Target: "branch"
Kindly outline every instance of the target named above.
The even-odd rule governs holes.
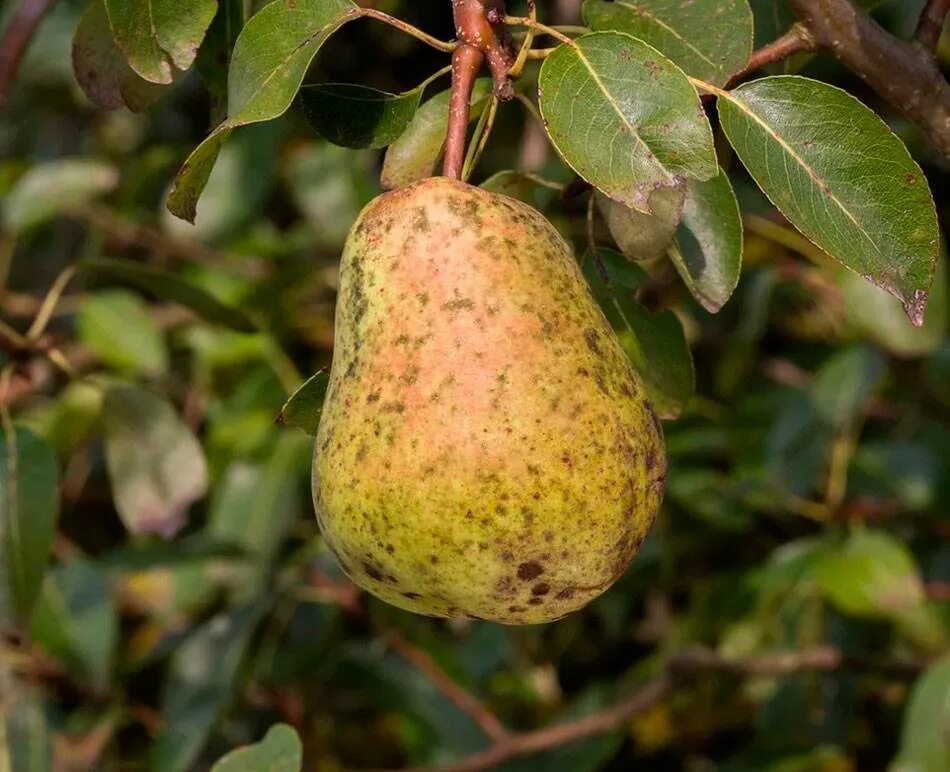
[[[56,0],[24,0],[11,20],[0,42],[0,106],[4,105],[11,85],[23,57],[40,23]]]
[[[930,51],[935,51],[939,42],[947,15],[950,10],[950,0],[929,0],[923,11],[916,32],[916,39]]]
[[[804,51],[814,51],[817,47],[816,43],[807,29],[802,24],[795,24],[788,32],[771,43],[753,52],[745,68],[733,75],[730,79],[730,84],[740,80],[767,65],[782,61],[797,53]]]
[[[844,64],[863,79],[882,97],[920,127],[932,144],[944,155],[950,155],[950,87],[929,50],[919,43],[900,40],[881,27],[866,13],[855,6],[851,0],[787,0],[818,45],[828,49]]]
[[[701,647],[690,648],[672,656],[663,672],[612,706],[577,719],[534,731],[511,734],[483,750],[440,768],[438,772],[477,772],[494,768],[508,761],[616,730],[633,717],[646,711],[666,698],[676,686],[708,673],[740,677],[777,677],[808,673],[824,673],[852,670],[883,672],[902,677],[917,675],[928,663],[904,660],[868,660],[848,657],[833,647],[820,646],[798,652],[785,652],[740,660],[728,659],[711,650]]]

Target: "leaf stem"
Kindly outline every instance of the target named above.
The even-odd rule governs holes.
[[[449,64],[435,72],[424,80],[414,89],[411,91],[423,90],[440,78],[452,72],[453,66]]]
[[[505,16],[504,23],[510,26],[521,26],[526,27],[538,33],[552,36],[564,44],[573,45],[573,40],[557,28],[548,26],[529,17],[525,17]]]
[[[526,33],[515,62],[509,70],[509,75],[513,78],[517,78],[522,72],[530,54],[535,35],[534,29],[529,28]],[[533,22],[537,22],[537,13],[536,2],[532,0],[529,3],[529,17]]]
[[[45,297],[35,318],[26,334],[26,339],[31,342],[37,341],[45,331],[67,286],[75,276],[77,272],[76,266],[70,265],[59,274]]]
[[[387,24],[405,33],[410,35],[436,49],[444,52],[451,53],[455,51],[460,44],[456,41],[443,41],[427,33],[400,19],[373,8],[360,8],[359,15],[377,20]]]
[[[479,162],[486,146],[494,124],[499,102],[497,96],[492,96],[489,105],[481,115],[466,158],[463,167],[461,179],[467,182],[471,174]]]

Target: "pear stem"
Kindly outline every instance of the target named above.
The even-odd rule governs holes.
[[[494,80],[494,95],[500,101],[508,101],[515,96],[509,72],[515,61],[511,38],[504,23],[506,16],[504,0],[452,0],[453,13],[459,44],[453,55],[452,68],[452,88],[443,172],[447,178],[461,179],[465,157],[465,146],[470,113],[471,95],[475,80],[484,62],[488,64]]]

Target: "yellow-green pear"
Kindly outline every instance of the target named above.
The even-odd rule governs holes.
[[[332,371],[317,438],[313,474],[314,501],[324,537],[345,571],[357,584],[394,605],[423,614],[525,624],[555,620],[595,599],[625,572],[655,518],[664,490],[666,462],[661,429],[640,381],[586,285],[569,246],[542,215],[522,202],[446,178],[432,178],[378,197],[365,208],[350,232],[342,258]]]

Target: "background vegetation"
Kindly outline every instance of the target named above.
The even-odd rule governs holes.
[[[746,226],[739,289],[717,315],[702,309],[663,258],[635,280],[654,348],[645,352],[671,400],[665,427],[671,464],[666,502],[651,536],[624,579],[585,611],[553,625],[525,628],[420,619],[360,594],[346,581],[321,543],[309,495],[310,437],[274,422],[284,402],[308,376],[330,364],[338,254],[350,224],[379,189],[380,152],[335,147],[315,134],[300,110],[237,132],[224,148],[192,226],[173,218],[163,206],[178,166],[222,115],[212,50],[145,112],[97,110],[76,84],[69,52],[86,0],[60,0],[40,25],[0,113],[2,445],[2,636],[0,640],[0,770],[205,769],[232,747],[259,741],[276,722],[296,728],[307,770],[439,766],[461,769],[648,770],[946,772],[950,763],[950,369],[945,258],[941,259],[925,326],[913,329],[896,300],[838,268],[786,224],[722,147]],[[360,82],[393,92],[408,91],[446,63],[446,56],[384,26],[361,20],[340,30],[324,48],[306,80]],[[944,219],[950,167],[915,128],[828,54],[804,52],[770,68],[805,73],[853,92],[887,119],[922,164]],[[473,182],[512,167],[532,170],[563,186],[573,180],[530,115],[517,103],[502,106],[495,132]],[[586,195],[568,197],[516,177],[494,182],[538,205],[583,251],[587,248]],[[448,3],[389,0],[376,4],[445,40],[453,35]],[[296,735],[278,727],[258,756],[231,756],[218,769],[263,769],[270,753],[295,769]],[[864,2],[895,35],[912,36],[923,1]],[[775,39],[795,18],[783,2],[754,1],[757,44]],[[540,19],[578,25],[578,2],[539,3]],[[612,240],[598,217],[592,239],[604,247]],[[0,8],[2,30],[18,6]]]

